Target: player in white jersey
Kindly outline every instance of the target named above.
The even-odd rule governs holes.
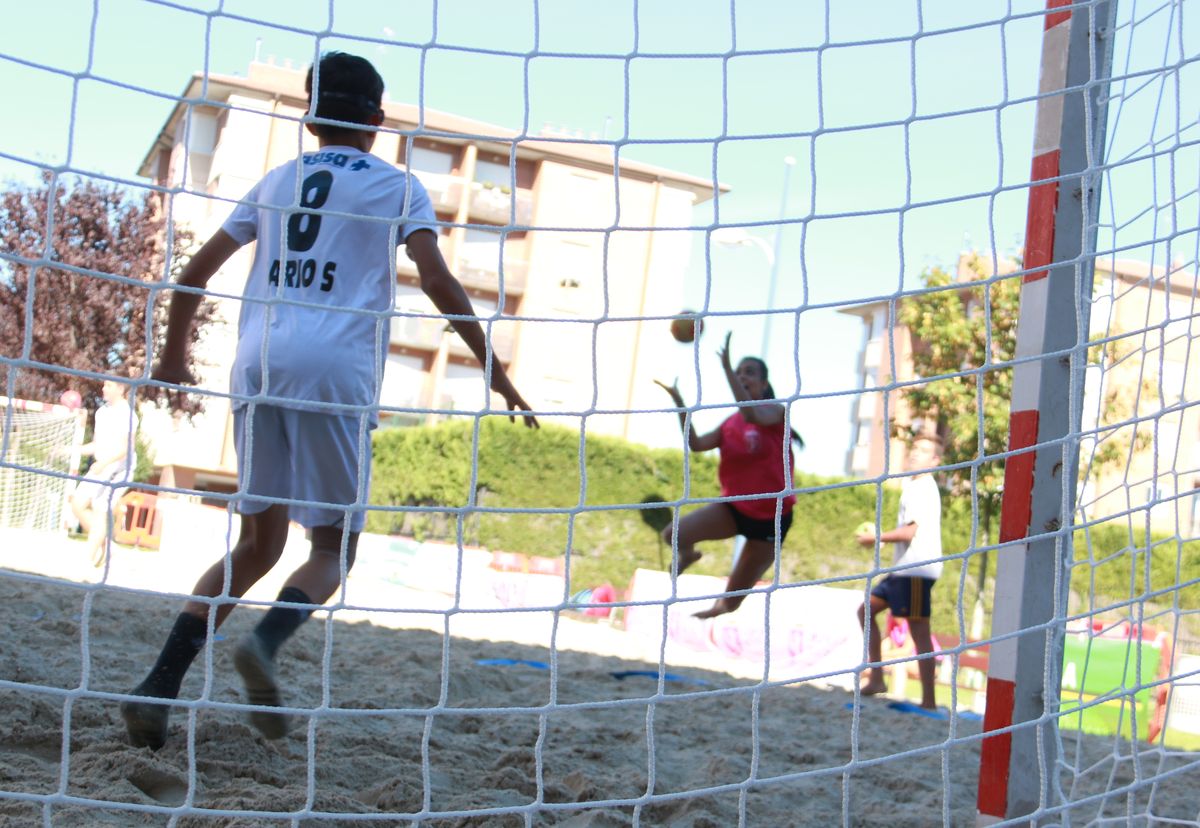
[[[137,462],[135,436],[138,425],[136,411],[127,399],[127,386],[114,380],[105,380],[102,385],[103,404],[96,410],[92,440],[78,448],[80,454],[92,456],[95,460],[77,486],[71,500],[73,514],[88,538],[88,550],[94,566],[102,566],[105,561],[109,531],[109,516],[117,511],[128,482],[132,481]]]
[[[169,707],[158,700],[176,698],[185,673],[206,641],[209,612],[215,609],[214,628],[221,624],[240,596],[272,568],[282,554],[290,518],[309,528],[312,544],[309,559],[289,576],[274,606],[236,648],[233,659],[254,705],[280,706],[273,659],[278,648],[340,585],[353,563],[368,491],[375,400],[387,353],[397,245],[404,244],[417,267],[422,288],[442,314],[473,317],[469,297],[447,268],[437,247],[432,206],[417,178],[368,153],[382,119],[383,81],[368,60],[330,52],[305,81],[317,117],[344,124],[310,123],[321,147],[269,172],[235,209],[225,224],[192,258],[179,278],[179,285],[200,289],[242,244],[258,242],[243,296],[232,379],[242,530],[228,562],[219,560],[199,579],[171,631],[155,666],[130,695],[148,698],[120,705],[132,744],[158,749],[166,740]],[[174,383],[191,383],[184,359],[200,294],[176,291],[171,300],[166,343],[153,378]],[[513,411],[530,411],[498,361],[491,362],[491,386]],[[482,364],[487,359],[486,337],[478,321],[457,319],[451,323]],[[269,711],[251,713],[251,722],[268,738],[280,738],[288,732],[286,716]],[[525,425],[536,427],[536,419],[525,413]]]
[[[869,610],[868,649],[870,662],[877,664],[882,660],[882,641],[876,616],[888,608],[895,618],[906,618],[918,654],[931,653],[933,649],[930,625],[932,587],[942,572],[941,517],[940,491],[930,471],[940,463],[942,448],[941,438],[931,435],[917,435],[909,451],[909,468],[922,472],[903,479],[897,528],[883,533],[877,539],[874,533],[860,533],[856,538],[862,546],[874,547],[876,542],[894,544],[893,570],[871,590],[869,604],[864,604],[858,611],[859,625],[865,624],[865,615]],[[935,709],[935,664],[933,658],[923,658],[918,663],[922,692],[922,708]],[[861,689],[863,696],[887,692],[883,668],[875,665]]]

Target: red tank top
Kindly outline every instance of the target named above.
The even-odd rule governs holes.
[[[775,518],[777,494],[785,489],[786,482],[783,461],[784,440],[788,441],[787,458],[789,476],[794,467],[789,434],[783,421],[769,426],[746,422],[740,410],[723,422],[720,428],[721,437],[718,476],[723,496],[763,494],[772,495],[759,500],[736,501],[729,504],[746,516],[754,519],[771,520]],[[790,513],[795,502],[795,495],[783,496],[782,514]]]

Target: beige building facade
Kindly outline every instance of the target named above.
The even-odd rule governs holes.
[[[1148,509],[1155,530],[1174,531],[1176,526],[1185,537],[1200,535],[1200,294],[1196,272],[1179,267],[1153,267],[1141,261],[1097,258],[1090,321],[1091,340],[1107,342],[1105,357],[1091,360],[1085,383],[1081,447],[1082,479],[1077,501],[1089,519]],[[870,478],[889,473],[907,472],[905,441],[894,436],[899,431],[935,428],[934,422],[921,422],[921,412],[910,411],[899,389],[883,390],[886,386],[918,379],[913,370],[913,335],[894,318],[895,308],[887,302],[874,302],[843,310],[863,321],[863,344],[857,362],[859,392],[852,407],[851,440],[844,469],[849,476]],[[965,253],[959,260],[957,276],[964,281],[980,278],[977,258],[973,269]],[[1017,271],[1016,263],[1000,261],[1001,272]],[[1091,460],[1102,454],[1109,455],[1108,463]]]
[[[715,195],[712,181],[614,157],[613,146],[554,135],[523,138],[509,129],[385,100],[385,120],[372,151],[378,157],[412,171],[425,185],[441,223],[439,245],[490,334],[494,353],[535,410],[561,413],[542,420],[586,427],[588,434],[607,434],[649,444],[657,432],[635,412],[661,407],[661,392],[651,380],[673,369],[661,364],[670,350],[669,323],[660,317],[677,313],[692,242],[693,206]],[[204,240],[221,225],[234,205],[267,171],[318,145],[301,120],[307,112],[303,70],[255,62],[246,76],[193,76],[138,172],[171,191],[171,219]],[[452,416],[470,416],[490,403],[480,366],[420,290],[416,268],[399,249],[395,306],[381,396],[381,426],[410,425]],[[205,413],[190,424],[163,424],[152,434],[166,485],[227,491],[236,467],[227,393],[240,296],[253,251],[247,245],[209,283],[219,305],[219,321],[204,332],[201,357],[207,365],[199,384],[209,394]]]

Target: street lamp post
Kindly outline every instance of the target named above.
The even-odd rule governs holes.
[[[761,355],[765,360],[769,343],[771,324],[775,302],[775,296],[781,252],[783,223],[786,217],[791,172],[796,162],[793,156],[784,156],[784,171],[782,192],[778,220],[775,231],[767,298],[767,311],[764,321]]]
[[[791,171],[797,161],[791,156],[785,156],[782,192],[778,220],[772,245],[768,245],[762,238],[751,234],[741,227],[720,227],[713,230],[711,236],[714,241],[727,246],[754,246],[762,251],[767,260],[769,271],[769,277],[761,346],[759,357],[765,361],[767,357],[778,276],[778,268],[781,252],[783,223],[786,217]],[[733,560],[735,566],[744,548],[745,538],[739,534],[734,540]]]
[[[769,275],[760,356],[765,360],[770,339],[771,323],[774,308],[782,241],[782,231],[786,213],[791,171],[796,162],[792,156],[787,156],[783,159],[784,163],[783,187],[778,219],[772,244],[768,244],[763,238],[751,234],[741,227],[718,227],[711,232],[712,239],[720,244],[728,246],[754,246],[763,252],[769,266]]]

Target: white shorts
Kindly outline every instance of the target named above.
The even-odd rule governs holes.
[[[92,510],[109,510],[115,507],[126,492],[132,476],[132,470],[122,464],[106,469],[97,469],[93,466],[77,484],[73,499],[85,501]]]
[[[288,507],[289,518],[308,528],[319,526],[349,527],[354,532],[362,531],[369,491],[371,460],[371,425],[365,416],[342,416],[258,404],[234,410],[234,433],[238,461],[239,495],[237,510],[244,514],[256,514],[281,501]]]

